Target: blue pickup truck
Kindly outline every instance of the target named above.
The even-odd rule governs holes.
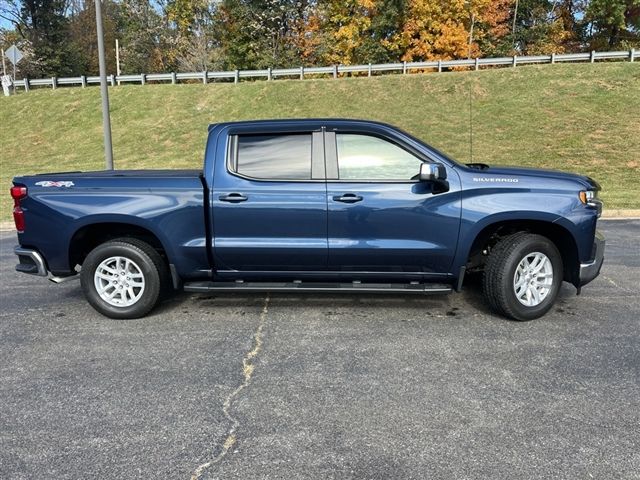
[[[599,275],[604,253],[604,239],[595,227],[603,207],[598,197],[599,185],[588,177],[553,171],[460,164],[434,148],[390,125],[370,121],[335,119],[247,121],[210,125],[203,170],[167,170],[74,172],[15,177],[11,189],[19,246],[14,250],[19,259],[18,272],[45,276],[57,283],[77,275],[89,303],[99,312],[111,318],[136,318],[146,315],[161,298],[180,288],[192,292],[243,292],[247,291],[441,293],[461,290],[466,273],[482,272],[484,297],[494,312],[519,321],[542,317],[552,306],[563,280],[579,289]]]

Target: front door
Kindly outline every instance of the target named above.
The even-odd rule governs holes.
[[[225,165],[217,164],[211,193],[214,257],[218,273],[242,272],[309,271],[326,270],[328,250],[327,245],[327,220],[326,187],[324,180],[324,157],[322,131],[254,134],[239,134],[230,136]]]
[[[438,193],[435,184],[414,180],[423,161],[429,161],[390,139],[365,133],[336,131],[326,133],[329,270],[338,271],[399,273],[416,272],[422,274],[440,274],[448,272],[455,252],[459,226],[460,204],[459,189],[456,185],[447,192]]]

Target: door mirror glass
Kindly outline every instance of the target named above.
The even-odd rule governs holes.
[[[443,164],[439,163],[421,163],[418,178],[421,181],[425,181],[436,182],[446,180],[447,176],[446,169]]]

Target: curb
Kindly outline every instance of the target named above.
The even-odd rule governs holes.
[[[617,219],[621,220],[640,219],[640,209],[604,209],[601,219]]]

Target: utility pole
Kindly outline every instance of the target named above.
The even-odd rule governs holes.
[[[95,0],[97,37],[99,62],[100,82],[102,105],[103,128],[104,134],[104,146],[107,170],[113,170],[113,156],[110,117],[108,91],[106,73],[106,66],[103,29],[102,16],[101,0]]]

